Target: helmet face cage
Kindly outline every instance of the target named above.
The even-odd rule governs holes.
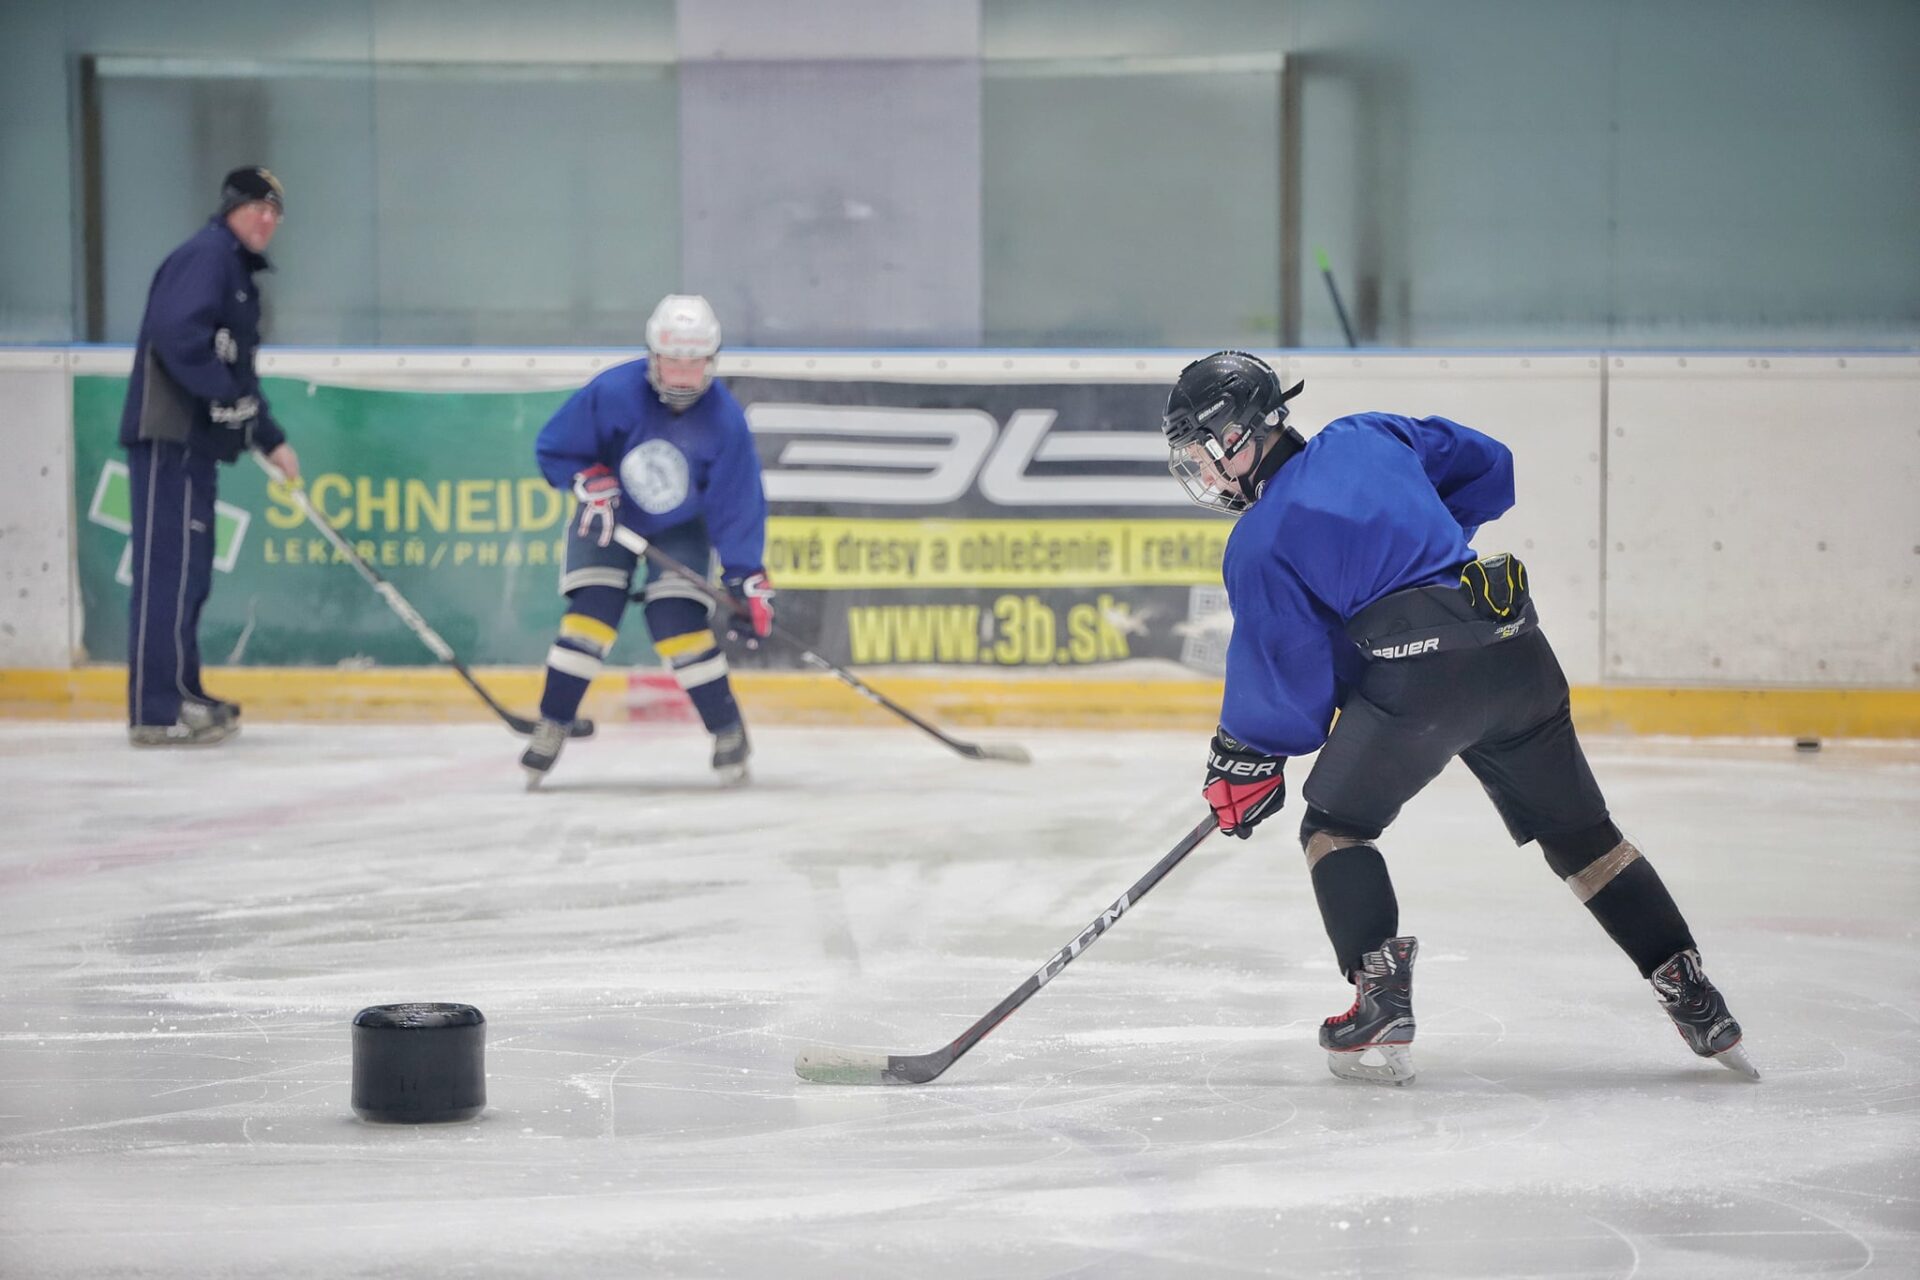
[[[1170,414],[1166,426],[1169,443],[1169,470],[1194,502],[1204,507],[1237,515],[1250,505],[1239,484],[1226,470],[1226,464],[1263,436],[1239,423],[1226,422],[1219,433],[1199,425],[1193,414],[1183,414],[1180,421]]]
[[[708,301],[696,295],[667,295],[655,309],[647,324],[648,380],[663,402],[675,410],[683,410],[697,401],[711,385],[716,354],[721,344],[721,329]],[[668,362],[699,362],[696,367],[671,370],[662,367]]]
[[[1240,479],[1228,473],[1228,464],[1251,448],[1256,450],[1284,421],[1286,414],[1277,374],[1262,360],[1242,352],[1222,351],[1186,366],[1174,387],[1162,425],[1170,447],[1169,470],[1198,505],[1237,515],[1251,504]]]

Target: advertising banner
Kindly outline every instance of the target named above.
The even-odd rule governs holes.
[[[1061,668],[1147,657],[1179,660],[1211,672],[1223,666],[1226,616],[1219,568],[1231,522],[1196,509],[1166,471],[1167,450],[1158,427],[1165,387],[1125,383],[1000,384],[738,378],[728,381],[754,426],[774,514],[767,564],[774,582],[791,590],[819,651],[849,663]]]
[[[1217,672],[1227,631],[1219,569],[1230,522],[1192,507],[1165,469],[1160,385],[1113,383],[991,385],[735,377],[727,383],[749,411],[772,509],[766,554],[782,625],[839,663],[1059,669],[1158,657]],[[556,592],[572,498],[549,487],[533,466],[533,439],[567,390],[399,391],[269,378],[264,390],[302,458],[310,500],[470,663],[538,665],[564,608]],[[431,663],[430,656],[256,466],[222,468],[215,584],[200,630],[208,662],[268,665]],[[86,375],[74,379],[75,477],[84,649],[94,661],[125,658],[130,518],[124,457],[114,439],[127,379]],[[635,607],[610,658],[616,665],[656,665]],[[740,664],[793,667],[795,656],[766,645]]]

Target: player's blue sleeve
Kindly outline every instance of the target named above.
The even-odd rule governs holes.
[[[1337,620],[1275,556],[1257,550],[1250,558],[1229,556],[1224,577],[1235,622],[1229,644],[1220,724],[1230,735],[1269,755],[1292,757],[1315,751],[1325,742],[1337,702],[1338,644],[1350,648]]]
[[[235,371],[216,356],[214,334],[222,325],[227,276],[218,254],[191,242],[164,260],[152,287],[146,320],[148,344],[168,372],[188,393],[209,401],[231,403],[244,394]]]
[[[1410,419],[1386,414],[1371,415],[1414,449],[1427,476],[1470,542],[1481,525],[1499,517],[1514,505],[1515,495],[1512,453],[1507,446],[1489,436],[1440,416]]]
[[[768,510],[759,460],[745,416],[737,404],[730,403],[724,422],[726,436],[710,474],[712,478],[705,505],[709,535],[726,575],[743,575],[765,568],[765,541]]]
[[[535,453],[540,471],[552,486],[563,491],[570,489],[574,478],[579,472],[603,461],[599,404],[601,389],[597,380],[575,392],[545,424],[536,438]]]

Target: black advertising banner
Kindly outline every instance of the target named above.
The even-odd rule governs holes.
[[[766,566],[780,596],[781,622],[839,663],[1041,668],[1078,667],[1141,658],[1171,659],[1213,673],[1222,667],[1227,624],[1219,567],[1231,521],[1194,507],[1168,471],[1159,422],[1166,390],[1158,384],[1094,383],[1027,384],[935,383],[734,377],[727,384],[746,409],[758,444],[771,508]],[[787,665],[790,655],[768,653],[766,661]]]

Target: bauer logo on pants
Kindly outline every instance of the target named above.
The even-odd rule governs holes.
[[[1408,642],[1400,645],[1380,647],[1371,650],[1372,656],[1384,659],[1396,659],[1417,656],[1438,650],[1440,643],[1439,637],[1432,637],[1424,640]]]

